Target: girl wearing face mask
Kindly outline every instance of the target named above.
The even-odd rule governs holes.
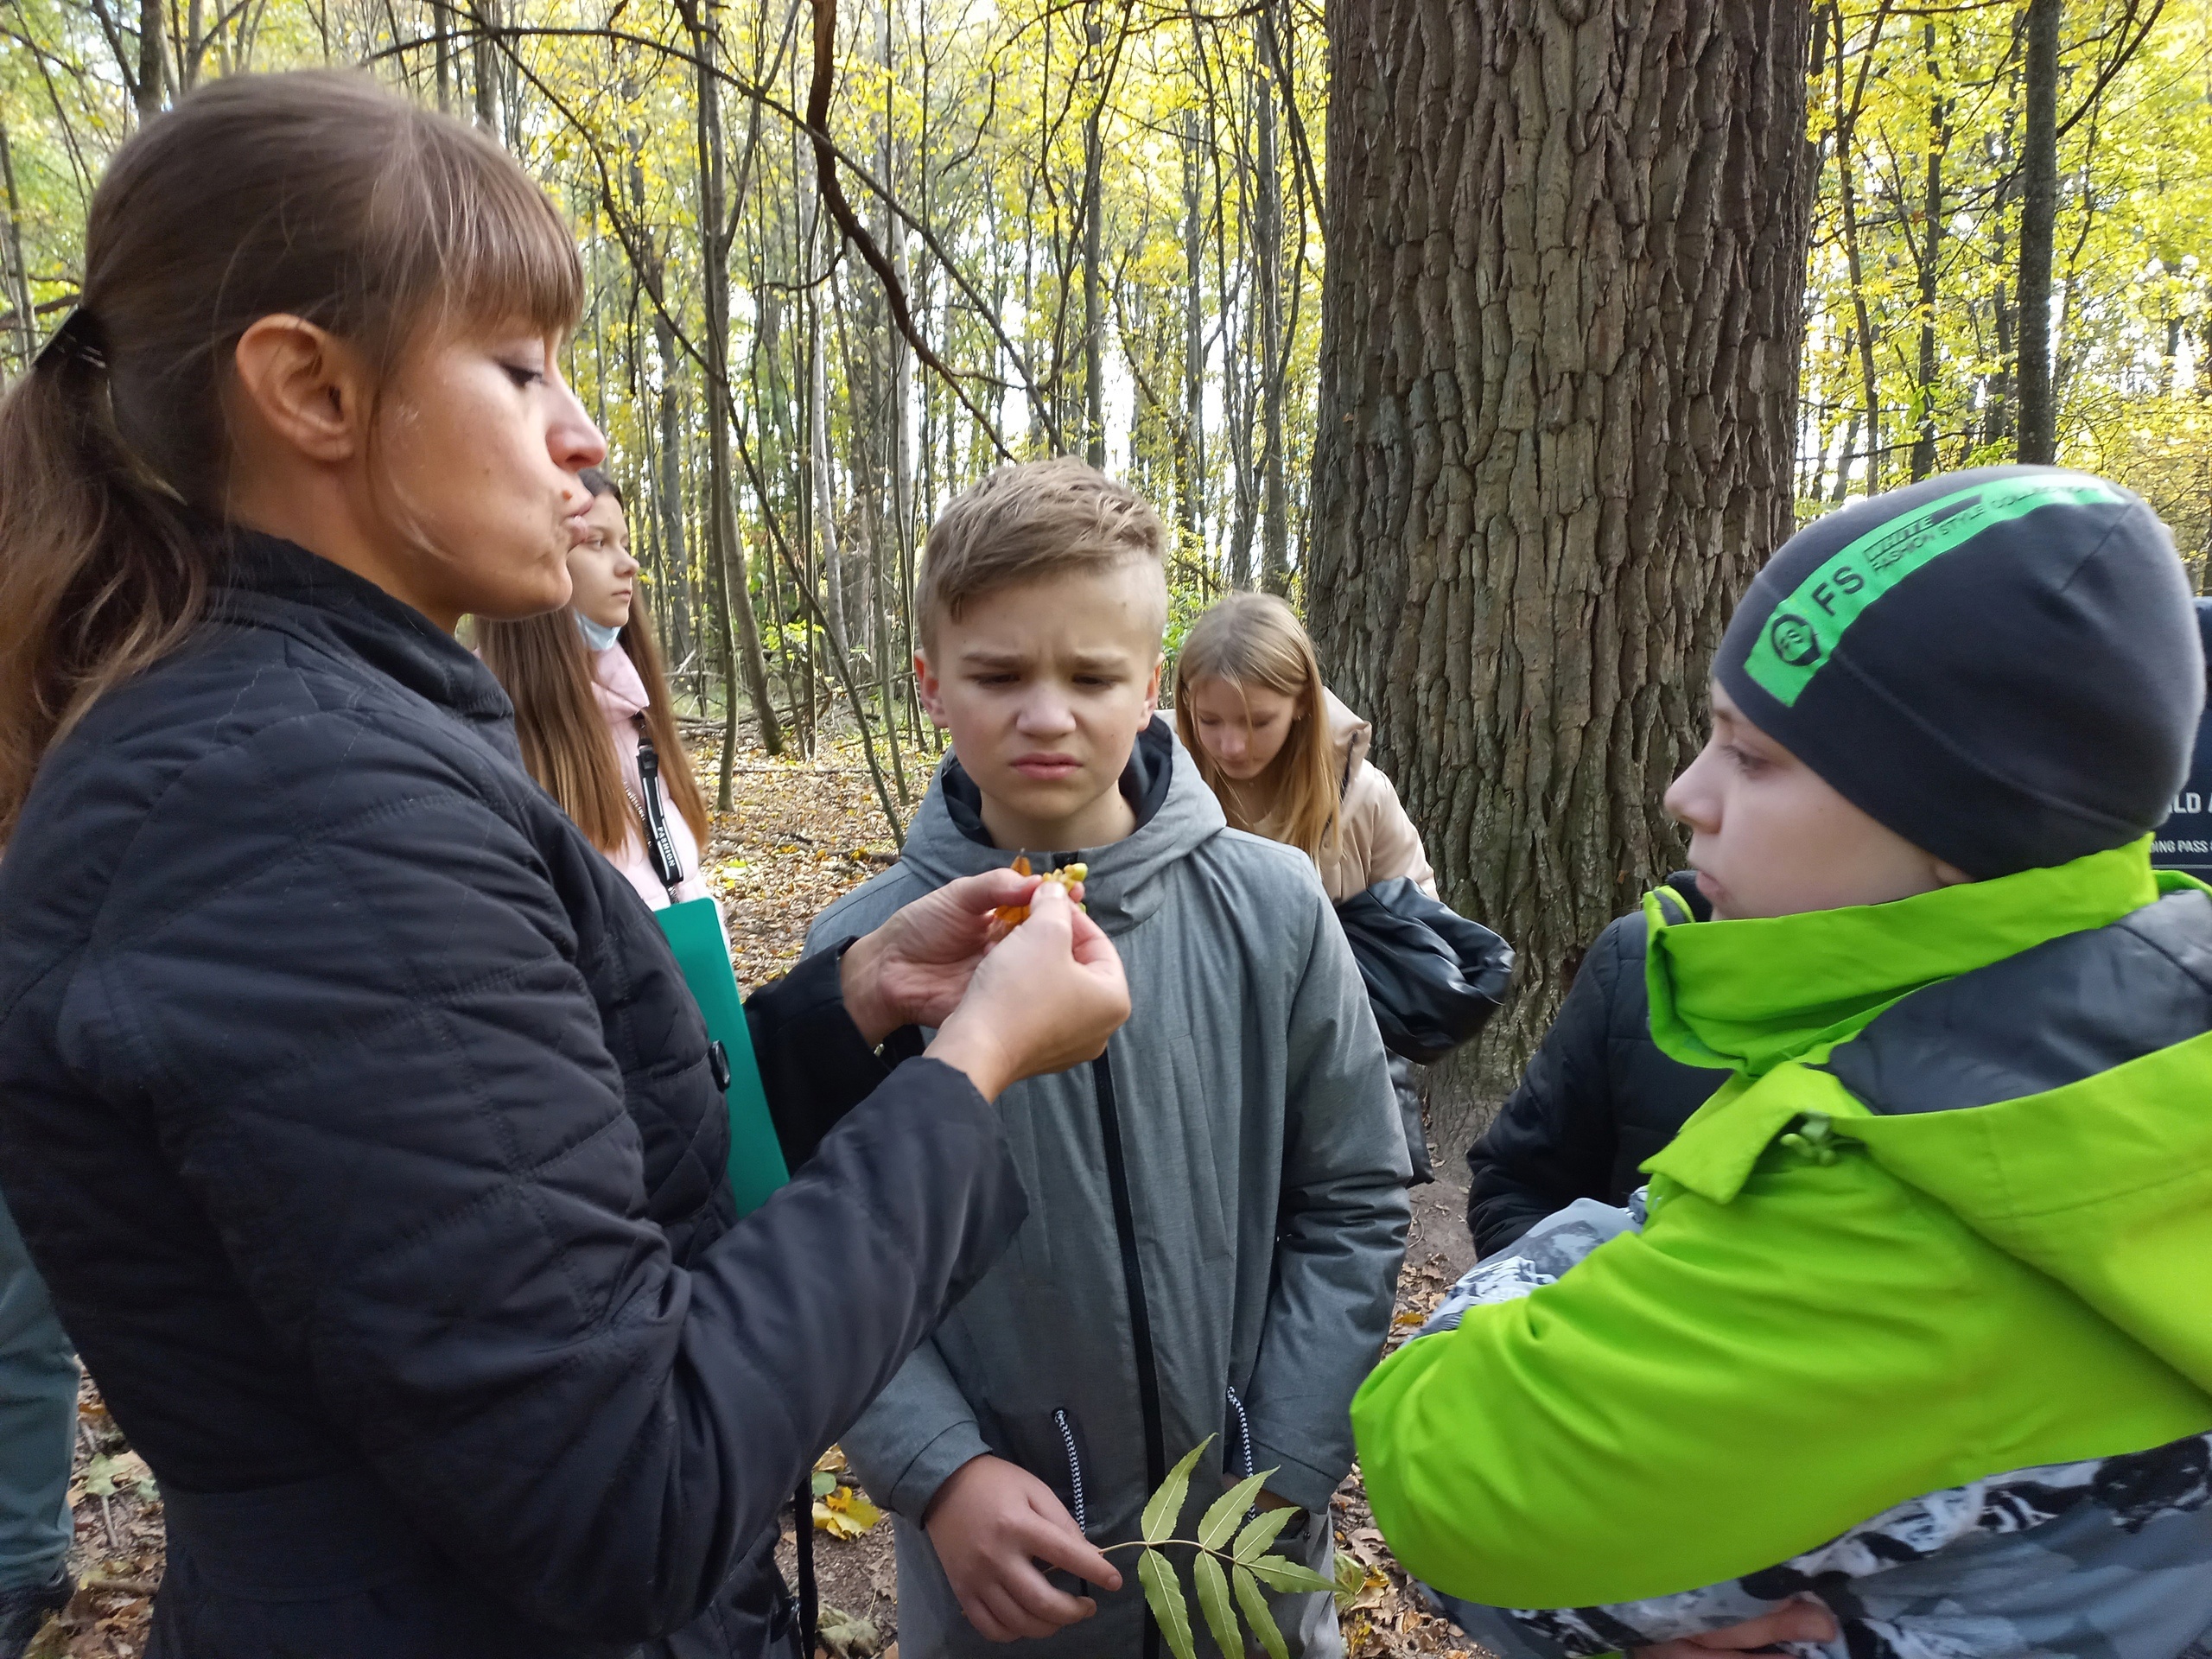
[[[1405,876],[1434,897],[1434,880],[1419,836],[1388,777],[1367,760],[1372,728],[1325,687],[1310,639],[1289,606],[1274,595],[1241,592],[1224,599],[1198,618],[1176,660],[1177,732],[1219,799],[1230,826],[1298,847],[1314,861],[1332,901],[1338,903],[1380,881]]]
[[[800,1659],[799,1621],[773,1564],[780,1512],[821,1454],[1010,1241],[1026,1204],[993,1097],[1014,1078],[1094,1058],[1128,1007],[1113,950],[1055,887],[1001,872],[951,885],[756,994],[746,1012],[791,1182],[741,1220],[727,1177],[728,1116],[706,1030],[654,917],[523,765],[508,696],[452,633],[461,617],[519,619],[569,607],[603,443],[558,368],[583,292],[574,238],[539,188],[489,139],[351,74],[222,77],[124,143],[92,200],[79,302],[0,407],[0,1190],[68,1332],[162,1490],[168,1549],[148,1659]],[[876,1051],[905,1025],[936,1028],[927,1053],[887,1071]],[[1031,902],[1029,924],[984,954],[995,906]],[[612,584],[586,603],[612,626]]]
[[[637,595],[639,565],[630,553],[622,492],[602,469],[594,467],[579,474],[593,499],[582,519],[585,533],[566,556],[573,594],[566,609],[518,621],[485,621],[477,626],[478,649],[515,704],[517,736],[526,767],[653,909],[707,895],[699,874],[699,849],[708,830],[704,799],[672,717],[664,665],[654,631]]]
[[[1378,882],[1408,877],[1433,899],[1434,880],[1419,836],[1389,778],[1367,760],[1372,728],[1324,685],[1310,638],[1287,603],[1272,594],[1237,592],[1221,601],[1197,619],[1179,652],[1175,674],[1175,715],[1179,735],[1221,803],[1230,826],[1297,847],[1313,861],[1332,902],[1338,905]],[[1392,1053],[1389,1061],[1415,1185],[1434,1179],[1410,1062]]]

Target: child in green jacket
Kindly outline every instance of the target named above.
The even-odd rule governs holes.
[[[1652,1034],[1670,1055],[1734,1076],[1644,1167],[1650,1186],[1624,1211],[1584,1200],[1469,1274],[1431,1330],[1376,1370],[1353,1407],[1366,1487],[1391,1547],[1489,1647],[1503,1655],[1701,1652],[1698,1638],[1853,1659],[2002,1659],[2044,1655],[2175,1659],[2212,1625],[2212,893],[2188,876],[2151,870],[2147,842],[2183,778],[2206,685],[2187,581],[2165,530],[2137,497],[2097,479],[2051,469],[1998,468],[1936,479],[1835,513],[1792,538],[1751,586],[1717,655],[1712,741],[1669,791],[1715,919],[1692,924],[1675,894],[1647,899]]]

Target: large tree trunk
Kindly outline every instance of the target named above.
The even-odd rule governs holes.
[[[1376,723],[1377,753],[1422,830],[1448,902],[1503,931],[1520,951],[1520,995],[1474,1066],[1461,1063],[1438,1101],[1440,1131],[1452,1150],[1545,1027],[1587,941],[1681,861],[1683,842],[1660,807],[1664,787],[1703,739],[1709,659],[1741,588],[1790,528],[1808,183],[1802,175],[1808,16],[1802,0],[1640,0],[1593,10],[1582,0],[1329,0],[1328,239],[1316,453],[1310,618],[1331,682]]]

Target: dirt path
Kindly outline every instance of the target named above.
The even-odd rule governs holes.
[[[868,777],[856,753],[824,749],[815,761],[776,761],[749,749],[734,757],[732,812],[717,815],[704,860],[710,883],[723,899],[741,983],[764,982],[797,961],[808,924],[823,906],[896,857]],[[28,1659],[138,1659],[163,1564],[161,1507],[149,1472],[124,1442],[89,1379],[80,1401],[73,1566],[83,1587],[71,1606],[34,1642]],[[1370,1566],[1369,1580],[1344,1620],[1350,1659],[1399,1659],[1399,1656],[1480,1654],[1448,1624],[1420,1611],[1375,1529],[1356,1471],[1332,1503],[1338,1545]],[[845,1540],[817,1530],[816,1556],[823,1602],[854,1622],[824,1626],[829,1659],[896,1659],[896,1586],[888,1519]],[[1402,1340],[1471,1258],[1461,1216],[1465,1194],[1445,1181],[1415,1191],[1414,1224],[1400,1291],[1396,1341]],[[711,784],[715,753],[703,744],[699,769]],[[787,1577],[793,1573],[793,1535],[788,1523],[783,1553]]]

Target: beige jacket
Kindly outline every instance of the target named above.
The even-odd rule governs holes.
[[[1433,898],[1436,893],[1433,874],[1425,855],[1421,836],[1404,809],[1389,779],[1368,761],[1372,728],[1330,692],[1325,691],[1338,776],[1344,781],[1341,806],[1342,842],[1332,855],[1326,846],[1318,864],[1330,900],[1339,903],[1378,881],[1408,876]]]

